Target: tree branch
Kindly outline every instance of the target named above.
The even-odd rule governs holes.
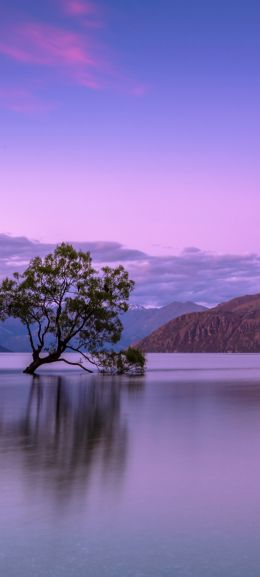
[[[78,326],[76,330],[74,330],[78,319],[79,319],[80,315],[79,313],[77,314],[75,319],[74,320],[72,327],[69,333],[63,342],[67,347],[67,343],[77,335],[82,330],[84,326],[91,316],[93,314],[92,311],[84,317],[82,323]]]
[[[38,349],[39,348],[42,350],[43,345],[41,333],[42,329],[42,326],[40,321],[37,317],[38,329],[38,337],[39,345]]]
[[[41,338],[42,340],[42,347],[44,347],[44,344],[45,336],[47,333],[49,329],[50,324],[50,320],[48,316],[47,315],[46,313],[47,320],[48,318],[47,324],[44,330],[43,331]]]
[[[30,327],[30,324],[27,322],[25,323],[27,328],[28,333],[31,346],[33,352],[36,352],[36,350],[33,339]]]
[[[32,317],[38,325],[38,331],[37,333],[39,345],[38,346],[38,351],[41,352],[44,346],[44,337],[48,330],[50,322],[48,317],[46,314],[47,320],[47,326],[43,330],[42,324],[37,314],[33,314]]]
[[[95,362],[96,361],[94,361],[84,353],[79,349],[81,348],[76,348],[69,345],[66,348],[78,353],[84,357],[88,362],[96,366],[97,366]]]
[[[79,366],[82,369],[89,373],[93,373],[93,371],[85,367],[80,363],[68,361],[69,360],[62,358],[58,358],[56,362],[65,362],[67,364],[75,366]]]

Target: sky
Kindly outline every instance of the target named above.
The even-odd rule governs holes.
[[[69,241],[101,251],[99,260],[112,251],[112,263],[120,256],[137,281],[135,297],[138,302],[160,304],[177,300],[195,300],[211,304],[237,295],[259,290],[260,216],[260,125],[259,105],[260,95],[260,3],[254,0],[123,0],[10,0],[0,4],[0,188],[1,199],[0,226],[1,239],[0,272],[16,263],[20,266],[27,261],[20,246],[31,247],[27,259],[42,247],[43,252],[58,242]],[[11,245],[14,252],[4,259]]]

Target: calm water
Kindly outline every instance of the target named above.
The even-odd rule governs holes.
[[[132,379],[91,376],[68,370],[61,374],[44,372],[37,380],[21,374],[18,369],[24,365],[26,355],[1,355],[0,362],[0,577],[260,577],[260,355],[150,355],[146,377]]]

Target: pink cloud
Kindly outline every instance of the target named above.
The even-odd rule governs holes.
[[[75,65],[82,65],[96,67],[97,63],[80,34],[62,29],[58,27],[44,24],[33,23],[29,23],[13,29],[11,34],[4,40],[0,41],[0,52],[20,62],[53,66],[60,66],[71,67]]]
[[[132,93],[133,95],[139,97],[141,97],[145,95],[148,91],[149,90],[147,85],[141,83],[137,83],[133,86]]]
[[[51,68],[56,68],[58,72],[66,75],[76,83],[96,89],[100,84],[98,78],[102,73],[102,66],[104,66],[92,47],[90,42],[80,33],[64,29],[60,27],[37,23],[27,23],[17,27],[12,28],[4,38],[0,42],[0,53],[16,61],[26,64],[45,66]]]
[[[83,72],[80,71],[78,74],[75,74],[75,79],[78,83],[80,85],[87,88],[94,90],[100,90],[103,88],[103,84],[101,80],[96,79],[85,71]]]
[[[114,57],[110,55],[108,47],[104,48],[96,37],[96,32],[89,29],[100,25],[99,12],[95,5],[87,0],[58,0],[59,4],[67,15],[76,16],[83,16],[77,24],[81,26],[76,29],[70,27],[70,21],[66,28],[63,23],[54,25],[41,22],[21,22],[0,28],[0,54],[23,65],[34,66],[33,79],[37,73],[37,68],[42,67],[55,71],[55,81],[65,78],[75,84],[94,90],[99,90],[105,87],[126,91],[135,96],[142,96],[146,91],[145,85],[133,84],[127,76],[121,74],[112,63]],[[24,92],[17,94],[13,93],[0,95],[1,103],[5,102],[9,108],[15,110],[40,109],[43,104],[31,93]]]
[[[87,1],[79,0],[64,0],[64,5],[65,11],[69,14],[76,16],[86,15],[90,15],[92,16],[96,14],[96,7],[91,3]]]

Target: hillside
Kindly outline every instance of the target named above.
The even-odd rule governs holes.
[[[11,352],[9,350],[4,347],[0,345],[0,353],[2,353]]]
[[[124,327],[121,340],[118,347],[123,348],[130,345],[132,343],[139,340],[148,335],[162,325],[175,318],[186,313],[203,311],[208,309],[202,306],[192,302],[175,302],[160,308],[146,308],[142,307],[134,308],[130,307],[129,311],[122,316],[122,320]]]
[[[30,351],[30,347],[25,327],[21,323],[18,319],[9,318],[4,322],[0,322],[0,346],[5,347],[14,352],[26,352]]]
[[[124,327],[121,340],[118,344],[116,348],[123,348],[128,346],[132,343],[143,338],[162,325],[178,316],[189,312],[205,310],[205,308],[192,302],[181,303],[179,302],[174,302],[166,306],[159,308],[130,307],[129,311],[122,316],[122,320]],[[13,351],[24,352],[30,351],[30,346],[25,327],[22,324],[18,319],[11,318],[0,324],[0,345],[8,348]]]
[[[202,312],[190,314],[186,314],[174,320],[169,322],[142,340],[138,344],[139,348],[145,352],[260,352],[260,294],[256,294],[233,299],[230,301],[223,303],[212,309]]]

